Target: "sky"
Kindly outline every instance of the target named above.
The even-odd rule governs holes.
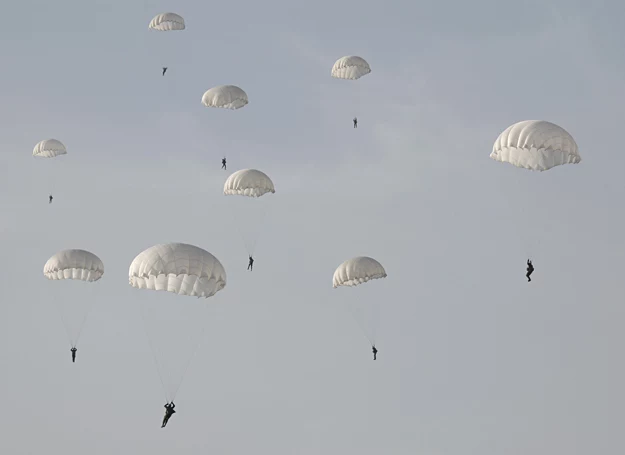
[[[623,453],[623,324],[622,285],[625,218],[621,214],[625,160],[619,139],[625,114],[624,2],[567,0],[384,1],[253,2],[24,0],[5,5],[2,28],[0,195],[2,241],[0,327],[0,384],[4,392],[0,452],[14,454],[246,454],[575,455]],[[210,301],[203,338],[176,397],[177,415],[161,430],[164,397],[139,308],[165,298],[161,294],[129,287],[127,272],[133,257],[154,244],[186,242],[212,252],[226,268],[228,285]],[[577,141],[583,162],[537,174],[489,159],[495,138],[510,124],[529,119],[547,120],[565,128]],[[229,172],[252,167],[267,173],[276,184],[256,247],[254,272],[246,272],[247,254],[221,189]],[[56,287],[42,276],[43,264],[58,250],[84,248],[103,259],[106,274],[92,288]],[[351,289],[331,289],[332,272],[345,260],[360,255],[372,256],[384,265],[389,277]],[[56,307],[58,301],[71,305],[93,304],[79,342],[77,363],[71,363],[67,338]],[[249,94],[249,105],[235,111],[204,108],[200,99],[205,90],[220,84],[239,85]],[[376,306],[378,359],[373,363],[370,346],[346,308],[352,304]],[[373,71],[356,82],[330,78],[332,63],[346,54],[363,56]],[[152,16],[170,10],[185,17],[186,31],[160,34],[147,28]],[[37,141],[59,138],[69,153],[56,160],[36,160],[31,153]],[[534,260],[533,282],[524,279],[527,256]],[[182,337],[191,327],[171,326]],[[175,296],[170,301],[184,306],[187,297]],[[220,169],[223,155],[228,158],[228,172]]]

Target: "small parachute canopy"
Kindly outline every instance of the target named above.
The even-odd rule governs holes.
[[[224,267],[217,258],[210,253],[193,245],[178,243],[156,245],[145,250],[134,259],[129,268],[129,284],[136,288],[171,292],[175,294],[208,298],[212,296],[225,287],[226,283],[226,273]]]
[[[185,30],[185,23],[183,18],[179,15],[174,13],[169,12],[156,15],[151,21],[148,28],[160,31],[166,31]]]
[[[224,195],[240,195],[252,197],[259,197],[270,192],[275,193],[274,185],[270,178],[263,172],[253,169],[243,169],[235,172],[229,176],[224,185]]]
[[[36,156],[48,158],[52,158],[61,155],[67,154],[66,146],[59,141],[55,139],[48,139],[40,142],[34,147],[33,152],[33,156]]]
[[[490,157],[497,161],[510,163],[518,167],[536,171],[545,171],[559,165],[580,163],[581,159],[576,142],[570,134],[559,126],[546,121],[528,120],[511,125],[503,132],[499,136],[495,142]]]
[[[369,257],[356,257],[346,261],[339,266],[336,270],[333,277],[333,289],[342,286],[356,286],[373,279],[385,278],[387,275],[382,265],[374,259]]]
[[[85,250],[75,249],[64,250],[56,254],[49,259],[44,266],[43,272],[45,277],[51,280],[71,279],[91,282],[99,280],[102,276],[104,272],[104,266],[102,261],[94,254]]]
[[[332,77],[342,79],[355,80],[370,73],[371,69],[368,63],[363,58],[356,56],[346,56],[337,60],[333,66],[331,73]]]
[[[205,92],[202,98],[202,104],[207,107],[229,109],[233,110],[238,109],[248,104],[248,97],[245,91],[236,86],[230,85],[223,85],[214,87]]]

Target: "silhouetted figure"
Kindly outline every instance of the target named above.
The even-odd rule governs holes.
[[[252,256],[250,254],[249,259],[248,267],[247,269],[251,271],[253,270],[253,266],[254,260]]]
[[[167,67],[163,67],[162,76],[164,76],[168,68]]]
[[[53,200],[53,196],[51,195],[49,195],[49,204],[51,204]]]
[[[353,122],[354,128],[357,128],[358,121],[356,117],[354,117]]]
[[[72,362],[75,363],[77,349],[76,347],[72,347],[71,350]]]
[[[527,264],[527,271],[526,275],[528,282],[532,281],[530,277],[534,270],[534,267],[531,261],[531,260],[528,259]]]
[[[175,406],[175,405],[172,400],[172,402],[171,403],[167,403],[164,407],[165,407],[165,415],[163,419],[162,426],[161,428],[164,428],[167,424],[170,418],[176,411],[174,410]]]
[[[373,358],[373,360],[377,360],[377,353],[378,351],[375,346],[372,346]]]
[[[226,159],[225,156],[222,160],[222,169],[226,170]]]

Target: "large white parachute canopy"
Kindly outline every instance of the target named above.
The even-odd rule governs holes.
[[[129,284],[136,288],[167,292],[140,294],[137,298],[141,308],[141,313],[147,337],[156,360],[157,369],[163,388],[168,403],[174,400],[206,327],[208,308],[215,309],[214,305],[207,305],[207,298],[213,296],[226,286],[226,272],[220,261],[208,251],[193,245],[178,243],[154,245],[141,253],[132,261],[129,270]],[[199,299],[186,299],[179,296],[191,296]]]
[[[229,176],[224,185],[224,195],[241,195],[251,197],[259,197],[267,193],[275,193],[274,185],[271,179],[264,173],[258,170],[252,169],[244,169],[235,172]]]
[[[85,250],[75,249],[71,249],[61,251],[53,256],[45,263],[43,272],[45,277],[51,280],[57,280],[68,279],[92,282],[100,279],[104,272],[104,266],[102,261],[94,254]]]
[[[241,108],[248,104],[248,97],[245,91],[238,87],[233,85],[222,85],[211,88],[205,92],[202,98],[202,104],[207,107],[229,109],[233,110]]]
[[[382,265],[374,259],[369,257],[355,257],[344,262],[335,270],[333,278],[333,289],[342,286],[356,286],[373,279],[385,278],[387,275]]]
[[[88,315],[93,305],[93,299],[89,291],[93,290],[93,285],[86,286],[83,290],[87,294],[80,294],[80,287],[75,284],[70,284],[70,280],[86,282],[96,282],[104,275],[104,265],[100,258],[91,252],[79,249],[68,249],[57,253],[46,262],[43,269],[43,274],[48,280],[65,282],[62,284],[55,284],[52,288],[50,297],[59,308],[62,320],[66,330],[71,347],[75,348]],[[65,283],[70,285],[64,288]]]
[[[490,157],[497,161],[510,163],[518,167],[536,171],[545,171],[559,165],[580,163],[581,159],[576,142],[570,134],[559,126],[546,121],[530,120],[513,124],[500,134],[494,144]]]
[[[178,243],[154,245],[141,253],[131,263],[129,271],[129,284],[136,288],[171,292],[175,294],[208,298],[212,296],[225,287],[226,283],[226,273],[224,267],[217,258],[210,253],[193,245]]]
[[[371,71],[369,64],[362,58],[358,56],[346,56],[337,60],[334,64],[331,73],[332,77],[341,79],[356,80],[365,75],[369,74]]]
[[[65,145],[59,141],[55,139],[48,139],[37,143],[33,150],[33,156],[38,157],[52,158],[61,155],[67,154],[67,151]]]
[[[151,21],[148,28],[160,31],[166,31],[185,30],[185,23],[183,18],[179,15],[174,13],[169,12],[156,15]]]

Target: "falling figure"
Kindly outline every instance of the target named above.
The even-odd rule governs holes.
[[[172,402],[170,403],[166,403],[168,404],[164,405],[166,411],[165,412],[165,416],[164,416],[161,428],[164,428],[167,424],[170,418],[176,411],[174,410],[175,406],[175,405],[172,400]]]
[[[531,261],[531,260],[528,259],[527,264],[527,271],[526,275],[528,282],[532,281],[530,277],[534,270],[534,267]]]
[[[222,169],[226,170],[226,159],[225,156],[222,160]]]
[[[373,360],[377,360],[377,353],[378,351],[374,344],[372,347],[373,356]]]
[[[49,204],[51,204],[53,200],[53,196],[51,195],[49,195]]]
[[[72,361],[74,364],[76,357],[77,349],[76,347],[72,347],[70,351],[71,351]]]
[[[248,267],[247,269],[251,271],[253,270],[253,266],[254,260],[252,256],[250,254],[249,259]]]
[[[356,128],[357,128],[358,121],[356,116],[355,118],[354,116],[353,123],[353,127]]]
[[[168,68],[167,67],[163,67],[162,70],[162,76],[164,76]]]

